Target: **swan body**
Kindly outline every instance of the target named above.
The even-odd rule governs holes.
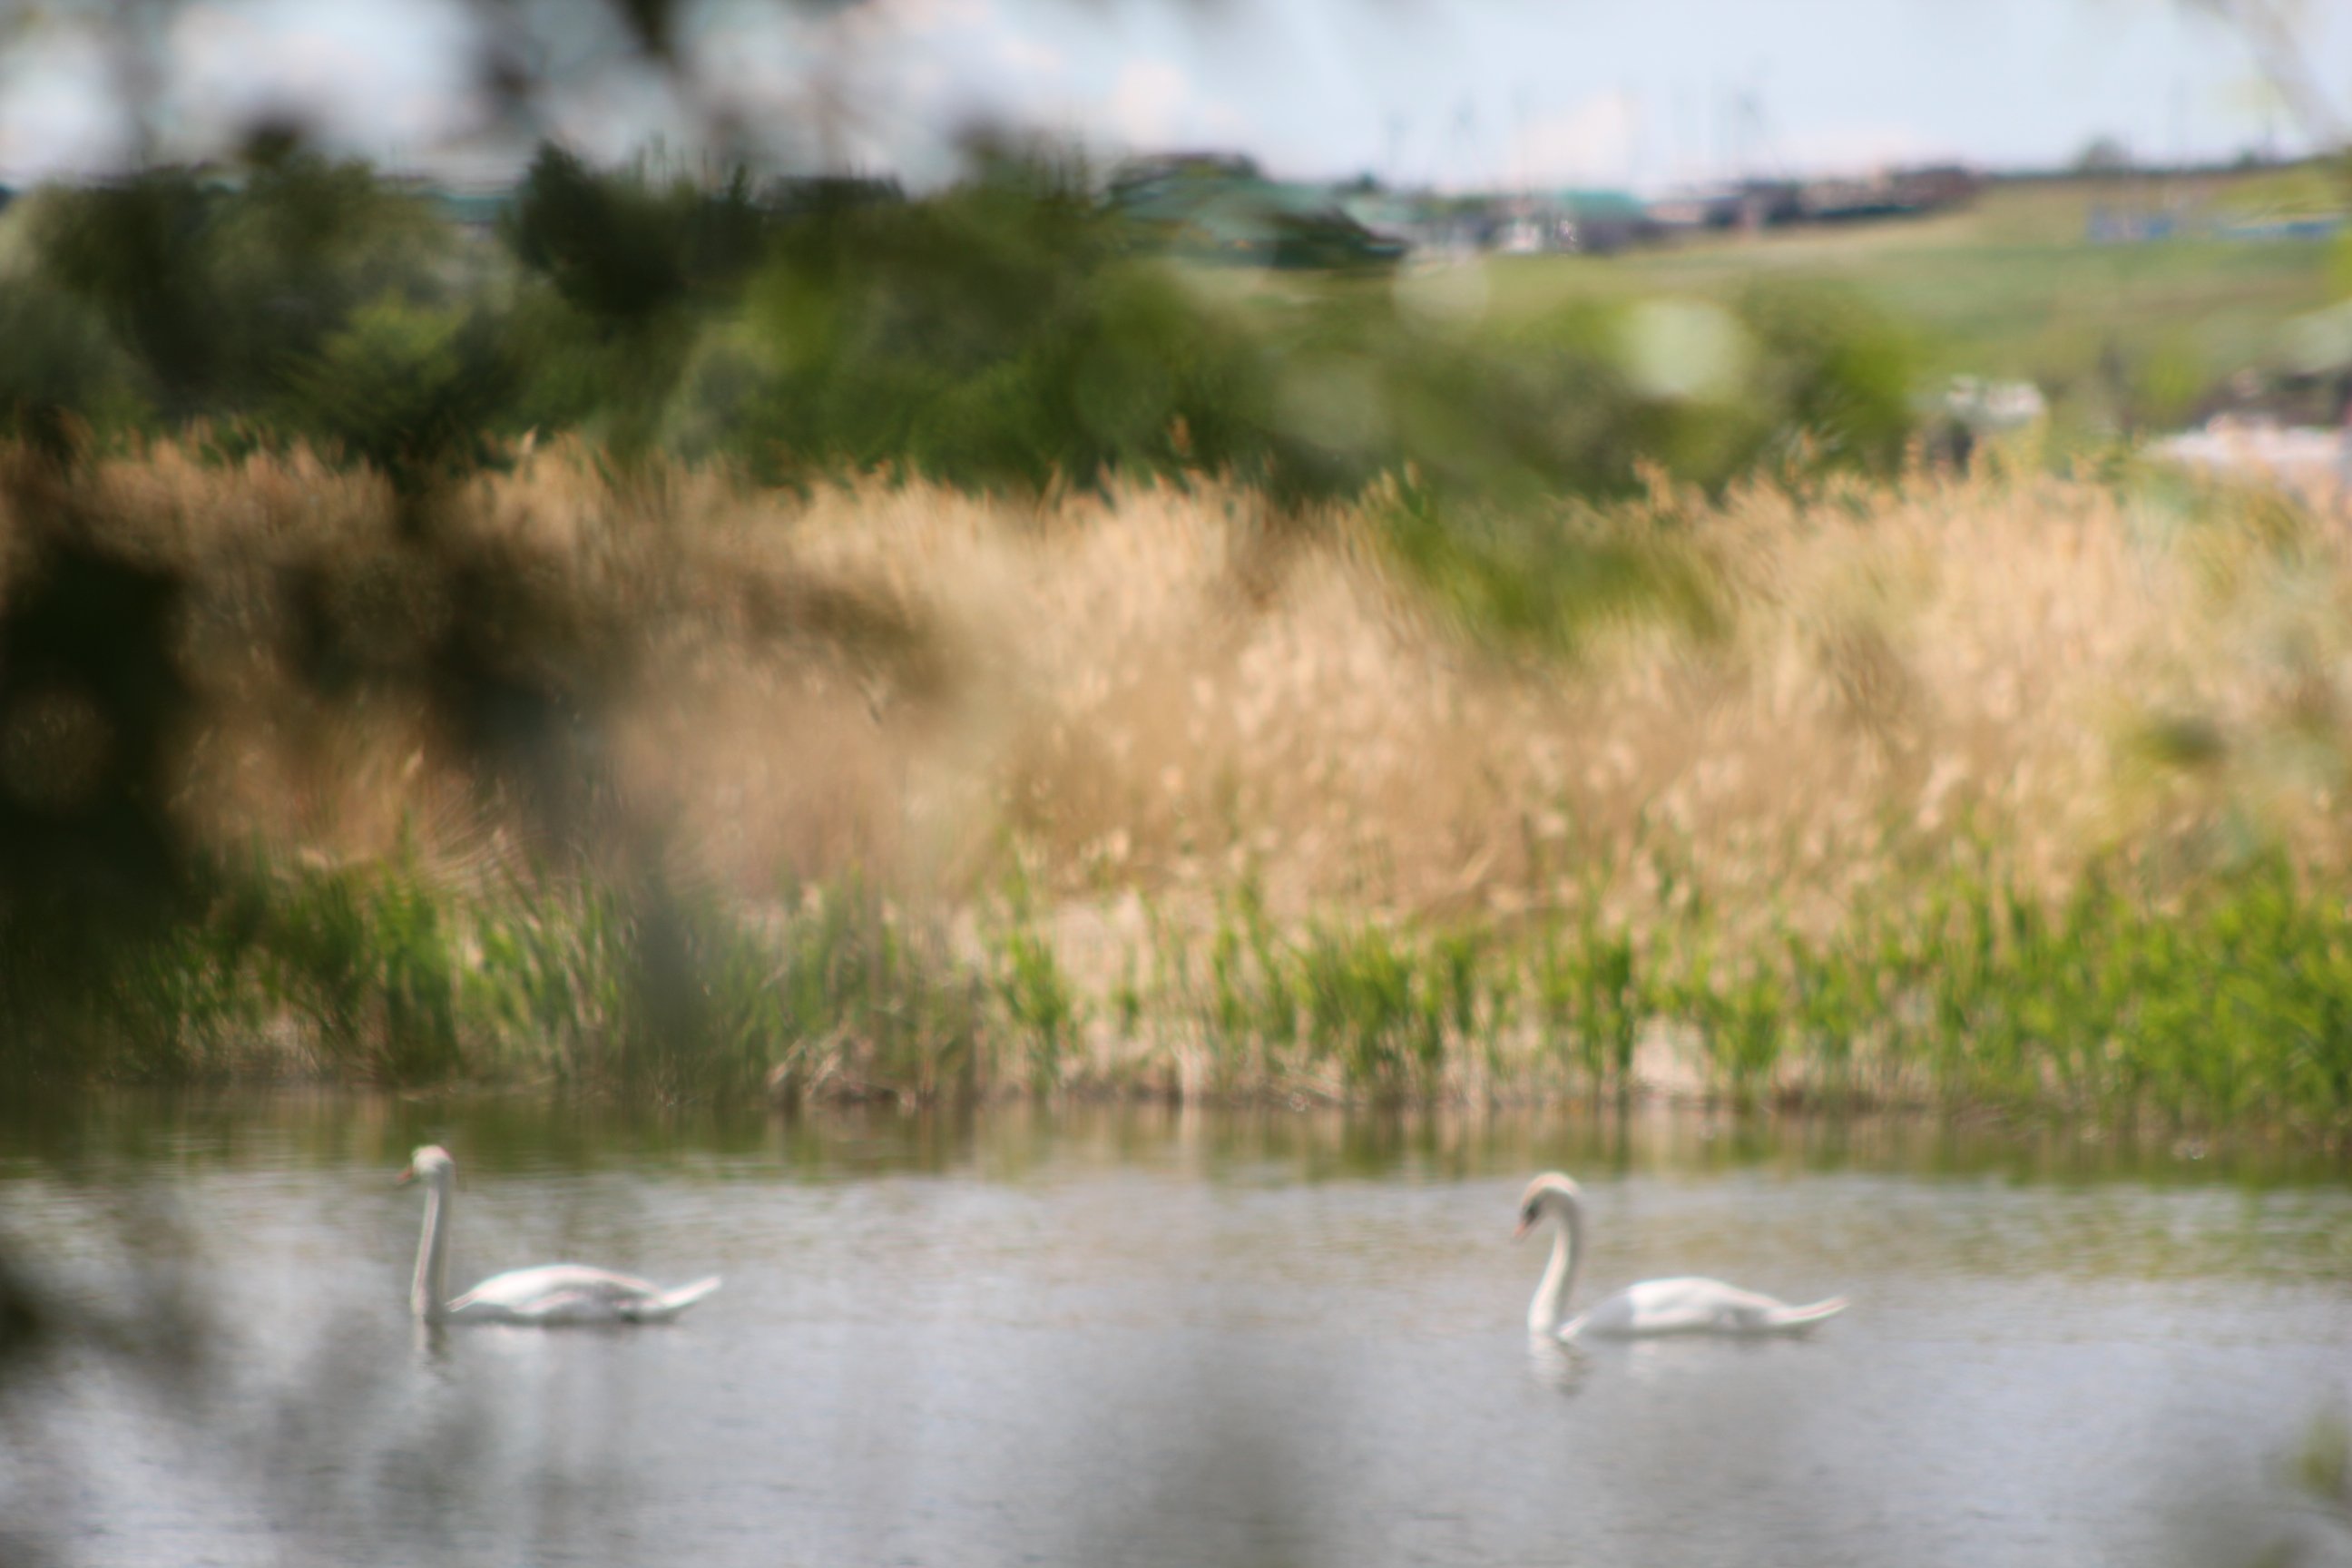
[[[558,1264],[517,1269],[493,1276],[454,1300],[446,1299],[449,1226],[455,1161],[439,1146],[419,1147],[398,1183],[420,1182],[426,1190],[426,1207],[410,1305],[415,1317],[427,1324],[487,1322],[546,1326],[651,1323],[669,1320],[719,1288],[722,1280],[716,1275],[671,1290],[620,1273],[573,1264]]]
[[[1840,1296],[1808,1304],[1791,1304],[1712,1279],[1687,1277],[1647,1280],[1634,1285],[1571,1317],[1567,1310],[1582,1246],[1581,1190],[1566,1175],[1549,1173],[1532,1181],[1522,1197],[1517,1238],[1549,1222],[1554,1228],[1553,1249],[1544,1275],[1529,1305],[1528,1322],[1531,1334],[1568,1341],[1587,1336],[1625,1338],[1695,1333],[1744,1336],[1801,1332],[1840,1313],[1849,1303]]]

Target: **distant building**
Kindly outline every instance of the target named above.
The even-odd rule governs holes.
[[[1982,192],[1987,182],[1980,173],[1959,164],[1940,164],[1895,170],[1889,177],[1901,201],[1922,209],[1942,209],[1963,205],[1974,201]]]
[[[1830,179],[1807,182],[1799,192],[1804,222],[1836,223],[1917,216],[1959,205],[1972,200],[1981,187],[1981,178],[1958,166],[1936,166],[1911,170],[1890,170],[1859,179]]]
[[[1741,195],[1734,186],[1715,186],[1693,188],[1649,204],[1648,220],[1664,232],[1693,232],[1731,228],[1738,223],[1741,212]]]
[[[1686,191],[1651,204],[1646,214],[1653,233],[1662,234],[1899,219],[1946,210],[1972,201],[1983,188],[1984,176],[1958,164],[1887,170],[1872,175],[1798,181],[1754,179]]]
[[[1655,237],[1656,229],[1645,205],[1628,192],[1590,188],[1561,191],[1550,198],[1566,248],[1595,254],[1610,254]]]
[[[1255,160],[1244,154],[1210,152],[1181,152],[1138,156],[1125,161],[1113,171],[1109,183],[1109,195],[1115,205],[1149,198],[1154,195],[1184,186],[1263,180],[1263,173]]]
[[[1373,237],[1410,248],[1423,248],[1431,243],[1428,203],[1404,195],[1376,189],[1339,193],[1337,198],[1341,210]]]
[[[462,232],[476,237],[493,237],[514,205],[517,192],[511,187],[457,189],[434,187],[423,193],[434,210],[445,220]]]
[[[1237,154],[1184,153],[1132,160],[1115,170],[1105,198],[1107,205],[1133,225],[1150,242],[1184,259],[1278,268],[1337,268],[1392,263],[1405,254],[1405,241],[1376,233],[1354,217],[1336,194],[1324,186],[1267,180],[1254,161]]]
[[[1499,198],[1493,203],[1493,247],[1507,253],[1578,252],[1610,254],[1655,236],[1656,227],[1643,202],[1627,193],[1609,190],[1572,189],[1538,195]]]
[[[1650,220],[1662,231],[1722,230],[1735,228],[1760,229],[1805,220],[1804,187],[1795,181],[1751,179],[1724,184],[1698,187],[1654,203],[1647,208]]]

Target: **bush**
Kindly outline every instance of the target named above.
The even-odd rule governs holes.
[[[158,168],[112,184],[41,192],[32,223],[38,279],[95,313],[142,366],[161,411],[167,418],[220,417],[257,412],[279,396],[288,367],[315,355],[362,302],[396,291],[420,301],[436,298],[449,287],[451,237],[418,200],[388,185],[364,165],[289,152],[265,158],[233,179],[184,168]]]
[[[1900,467],[1914,424],[1912,403],[1919,366],[1916,345],[1887,318],[1853,294],[1817,283],[1778,283],[1756,286],[1741,302],[1739,315],[1759,342],[1760,355],[1759,393],[1784,456],[1804,455],[1812,465],[1887,474]]]
[[[1505,331],[1464,333],[1415,319],[1380,279],[1336,278],[1258,297],[1153,260],[1146,232],[1088,190],[1082,171],[1034,159],[989,157],[964,184],[916,202],[861,187],[763,208],[740,173],[722,189],[592,167],[552,146],[533,163],[504,227],[505,255],[470,248],[423,203],[356,164],[278,148],[226,176],[178,168],[37,198],[38,290],[0,307],[20,318],[55,298],[72,309],[39,324],[4,397],[18,423],[132,407],[122,389],[142,388],[162,418],[257,421],[257,435],[320,440],[403,482],[528,429],[580,429],[627,459],[667,441],[742,458],[756,475],[798,484],[876,468],[965,486],[1032,491],[1125,473],[1213,473],[1263,486],[1283,505],[1352,495],[1386,474],[1500,506],[1635,490],[1645,466],[1714,487],[1764,461],[1885,469],[1899,460],[1910,425],[1911,357],[1901,337],[1850,297],[1815,286],[1757,289],[1732,313],[1706,304],[1578,302]]]
[[[383,471],[403,489],[412,489],[436,471],[479,458],[503,399],[509,376],[495,322],[481,314],[414,305],[393,293],[360,308],[310,356],[293,363],[286,373],[280,418],[284,426]]]
[[[7,348],[0,357],[0,433],[22,437],[55,454],[69,446],[71,426],[78,421],[105,430],[135,423],[142,411],[135,362],[114,342],[101,316],[85,301],[49,284],[15,279],[0,284],[0,340]]]

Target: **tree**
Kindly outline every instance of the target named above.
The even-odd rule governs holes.
[[[2346,147],[2345,123],[2311,66],[2311,56],[2297,29],[2295,0],[2182,0],[2194,10],[2213,16],[2231,26],[2247,40],[2263,74],[2314,146],[2324,154],[2340,153]]]
[[[2102,134],[2087,142],[2073,161],[2071,167],[2076,174],[2104,175],[2128,172],[2134,165],[2127,145],[2116,136]]]

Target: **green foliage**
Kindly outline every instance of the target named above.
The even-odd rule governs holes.
[[[1076,1044],[1085,1012],[1078,994],[1046,938],[1035,928],[1030,888],[1018,877],[1009,888],[1004,919],[989,935],[992,990],[1000,1008],[999,1029],[1020,1047],[1025,1058],[1026,1080],[1034,1090],[1050,1090],[1063,1083],[1067,1055]]]
[[[581,428],[627,461],[651,450],[700,337],[724,330],[719,322],[738,307],[743,283],[770,244],[770,219],[752,201],[748,174],[740,167],[723,189],[710,192],[682,177],[658,183],[643,170],[593,171],[566,149],[541,147],[503,225],[507,247],[527,277],[544,287],[522,289],[506,307],[502,331],[517,370],[510,427]]]
[[[1566,507],[1507,509],[1453,501],[1424,487],[1398,487],[1387,490],[1375,514],[1391,556],[1466,635],[1506,646],[1570,656],[1598,629],[1637,618],[1660,621],[1703,638],[1719,629],[1725,616],[1704,564],[1669,532]]]
[[[155,169],[117,183],[37,195],[33,233],[37,279],[95,312],[136,362],[160,409],[168,418],[220,417],[263,411],[283,392],[287,368],[317,353],[360,304],[394,291],[425,301],[447,291],[452,239],[416,200],[390,187],[364,165],[283,152],[247,167],[234,180],[181,168]]]
[[[1885,315],[1853,291],[1820,282],[1785,282],[1753,286],[1740,302],[1739,314],[1761,349],[1763,395],[1780,440],[1803,443],[1815,465],[1884,474],[1899,468],[1914,422],[1912,405],[1919,374],[1918,357],[1907,336]]]
[[[1622,1095],[1631,1089],[1633,1059],[1649,1011],[1650,982],[1631,932],[1588,915],[1571,932],[1553,925],[1541,933],[1534,963],[1537,1011],[1550,1051],[1573,1053],[1572,1058],[1594,1092],[1607,1089]]]
[[[1177,933],[1156,925],[1148,982],[1126,967],[1123,1030],[1183,1017],[1215,1047],[1213,1093],[1316,1081],[1376,1099],[1432,1097],[1481,1070],[1489,1093],[1543,1091],[1558,1061],[1587,1093],[1614,1097],[1632,1088],[1636,1047],[1651,1036],[1692,1041],[1706,1088],[1741,1104],[1790,1093],[2165,1117],[2184,1123],[2352,1128],[2352,915],[2275,860],[2262,860],[2158,901],[2105,874],[2047,906],[1965,859],[1936,871],[1911,903],[1865,908],[1820,939],[1778,926],[1760,944],[1733,944],[1703,908],[1634,934],[1592,918],[1523,930],[1313,923],[1287,941],[1246,893],[1212,935],[1205,987],[1197,992]],[[962,1095],[987,1085],[998,1049],[1013,1047],[1012,1082],[1043,1092],[1068,1081],[1067,1055],[1093,1004],[1034,917],[1018,913],[995,931],[977,975],[856,882],[810,890],[765,915],[660,884],[525,879],[468,891],[436,880],[405,859],[373,867],[223,870],[200,915],[102,954],[58,928],[0,921],[0,955],[14,974],[44,977],[0,999],[13,1077],[172,1080],[292,1068],[369,1082],[535,1081],[656,1094]],[[1521,1027],[1536,1031],[1533,1055],[1510,1042]]]
[[[381,1000],[384,1070],[394,1082],[429,1082],[448,1075],[459,1063],[456,999],[457,963],[439,898],[407,866],[394,866],[375,890],[371,950],[378,968],[373,976]]]
[[[266,1012],[241,980],[243,944],[236,921],[218,909],[208,918],[153,926],[68,908],[33,906],[20,896],[0,906],[0,972],[9,978],[0,992],[0,1082],[13,1086],[93,1081],[172,1081],[222,1072]]]
[[[1347,1089],[1384,1099],[1433,1095],[1453,1060],[1506,1012],[1487,983],[1494,947],[1482,932],[1451,931],[1426,934],[1373,924],[1312,923],[1295,941],[1278,931],[1254,881],[1245,879],[1224,901],[1209,944],[1208,994],[1196,997],[1185,984],[1182,955],[1157,966],[1163,982],[1145,1004],[1191,1011],[1214,1051],[1216,1090],[1243,1093],[1298,1069],[1317,1075],[1328,1068]]]
[[[49,192],[38,216],[36,242],[43,280],[93,308],[152,374],[166,410],[183,416],[195,413],[221,387],[229,344],[216,299],[216,264],[205,244],[220,197],[188,170],[163,168],[117,184],[70,192]]]
[[[770,928],[763,946],[782,949],[774,983],[781,1015],[780,1034],[769,1044],[789,1087],[797,1092],[901,1091],[925,1098],[966,1092],[979,1080],[982,1013],[979,984],[948,954],[944,941],[891,909],[876,891],[855,881],[816,889],[788,902],[781,921]]]
[[[0,921],[0,961],[43,966],[61,983],[52,991],[16,987],[0,1006],[9,1042],[0,1066],[19,1079],[188,1080],[245,1071],[316,1073],[348,1081],[425,1085],[462,1079],[627,1090],[666,1098],[760,1092],[956,1094],[974,1085],[981,1016],[977,989],[934,942],[914,940],[877,900],[854,884],[817,890],[772,920],[661,884],[513,879],[496,888],[467,889],[436,879],[405,858],[386,864],[320,868],[257,864],[224,879],[206,913],[103,961],[21,921]]]
[[[1296,1044],[1299,1034],[1300,1001],[1297,951],[1276,931],[1265,906],[1262,889],[1254,877],[1245,876],[1222,904],[1210,957],[1213,1000],[1211,1032],[1227,1058],[1229,1078],[1238,1068],[1240,1047],[1255,1040],[1265,1049],[1278,1051]]]
[[[607,325],[640,322],[682,304],[690,291],[732,284],[756,261],[764,242],[764,223],[751,199],[748,174],[740,167],[723,191],[708,193],[682,178],[658,187],[639,171],[595,172],[567,150],[548,143],[540,149],[520,188],[507,227],[509,245],[525,268],[548,279],[568,305]]]
[[[1780,1058],[1792,1018],[1781,974],[1768,963],[1734,973],[1717,973],[1712,952],[1701,944],[1693,954],[1691,973],[1668,993],[1666,1005],[1699,1029],[1718,1079],[1737,1103],[1749,1104],[1768,1083]]]
[[[956,483],[1040,489],[1058,478],[1089,484],[1117,467],[1172,472],[1188,465],[1255,472],[1267,465],[1254,351],[1235,327],[1211,318],[1160,268],[1121,259],[1118,231],[1079,195],[1002,179],[959,189],[922,203],[874,205],[814,215],[782,229],[748,294],[749,319],[770,361],[767,384],[747,404],[740,440],[761,468],[780,478],[812,478],[846,468],[896,468]]]
[[[2191,335],[2178,330],[2150,342],[2136,358],[2127,374],[2127,417],[2134,426],[2160,430],[2179,427],[2193,421],[2200,403],[2211,394],[2211,377]]]
[[[482,455],[484,438],[501,405],[509,370],[498,343],[499,325],[482,314],[414,304],[395,293],[358,307],[310,355],[290,363],[283,376],[283,423],[329,448],[372,465],[405,489]]]
[[[84,300],[45,281],[12,279],[0,281],[0,341],[8,346],[0,358],[0,433],[23,438],[56,457],[70,447],[76,422],[102,428],[132,423],[139,412],[133,360],[116,344],[100,313]]]
[[[1444,994],[1423,966],[1423,954],[1376,926],[1351,930],[1315,929],[1297,953],[1297,986],[1306,1016],[1304,1037],[1311,1048],[1336,1061],[1348,1086],[1386,1097],[1433,1087],[1444,1056]]]
[[[1891,468],[1901,461],[1922,386],[1950,370],[2035,377],[2071,432],[2181,417],[2231,370],[2273,355],[2279,322],[2326,298],[2324,255],[2310,247],[2195,241],[2108,248],[2082,244],[2080,217],[2009,236],[2002,216],[2030,196],[1990,198],[1982,219],[1774,257],[1769,275],[1746,247],[1486,263],[1496,298],[1474,324],[1403,307],[1411,281],[1332,271],[1237,289],[1230,270],[1161,265],[1146,226],[1091,195],[1083,170],[996,149],[956,188],[916,201],[851,181],[761,201],[740,170],[717,189],[646,169],[599,170],[552,146],[535,159],[496,247],[471,243],[368,168],[273,142],[226,173],[177,169],[28,199],[35,276],[9,282],[0,316],[32,322],[0,406],[48,440],[81,425],[253,420],[258,437],[327,438],[356,461],[401,464],[413,450],[478,457],[436,432],[461,416],[480,438],[578,428],[627,459],[659,448],[740,457],[757,473],[798,483],[875,468],[992,489],[1093,483],[1114,472],[1232,474],[1289,503],[1351,494],[1385,475],[1499,510],[1635,489],[1647,468],[1710,489],[1758,469]],[[498,353],[468,363],[467,403],[415,396],[436,363],[409,327],[386,331],[383,302],[459,321]],[[354,388],[388,377],[398,395],[372,421],[356,392],[312,418],[314,395],[357,363]],[[2193,337],[2147,323],[2199,317]]]
[[[580,429],[627,461],[657,447],[735,455],[765,478],[800,483],[872,469],[1030,493],[1128,474],[1216,474],[1263,486],[1284,505],[1352,495],[1385,475],[1443,496],[1489,535],[1556,532],[1558,496],[1624,494],[1643,482],[1643,465],[1708,486],[1800,450],[1813,463],[1885,468],[1902,448],[1912,369],[1896,335],[1853,298],[1820,289],[1758,290],[1733,313],[1695,305],[1636,313],[1602,300],[1570,300],[1490,331],[1448,327],[1415,315],[1381,279],[1324,277],[1260,298],[1156,259],[1137,221],[1090,192],[1083,169],[1000,153],[950,191],[910,202],[888,189],[818,185],[790,205],[757,203],[742,173],[719,191],[636,170],[600,171],[551,145],[536,158],[504,223],[504,255],[468,244],[364,167],[276,146],[228,177],[163,169],[113,185],[42,195],[37,285],[82,312],[43,328],[16,386],[0,386],[20,420],[131,409],[141,390],[164,420],[243,420],[268,438],[299,436],[383,470],[408,492],[526,429]],[[1490,596],[1540,544],[1489,538],[1472,546]],[[1606,552],[1553,562],[1534,592],[1592,567],[1605,593],[1625,562]],[[1636,351],[1651,341],[1707,351],[1704,375]],[[121,353],[111,364],[85,340],[102,322]],[[1458,581],[1458,563],[1405,555]]]
[[[1600,888],[1573,918],[1437,929],[1363,920],[1280,923],[1244,878],[1199,942],[1161,925],[1099,1012],[1024,888],[968,960],[869,888],[824,887],[761,911],[644,870],[593,872],[582,856],[541,877],[461,886],[416,866],[214,868],[176,837],[172,745],[192,718],[169,644],[179,569],[110,560],[12,590],[0,714],[42,748],[87,688],[113,749],[89,801],[2,803],[11,877],[0,879],[0,1061],[32,1076],[199,1078],[268,1061],[374,1081],[527,1080],[655,1093],[962,1094],[1003,1078],[1060,1086],[1090,1018],[1207,1056],[1214,1091],[1300,1083],[1387,1098],[1466,1087],[1626,1093],[1646,1041],[1689,1051],[1706,1086],[1743,1101],[1783,1093],[1928,1095],[1957,1100],[2352,1124],[2352,930],[2342,909],[2283,865],[2249,855],[2186,886],[2127,863],[2051,902],[2007,884],[1986,858],[1924,868],[1826,933],[1724,914],[1664,890],[1647,917],[1602,917]],[[761,212],[740,180],[722,195],[593,172],[553,151],[539,161],[510,228],[513,274],[490,252],[462,257],[418,204],[359,167],[279,153],[224,182],[177,170],[39,199],[33,273],[0,284],[0,415],[61,448],[77,421],[226,415],[266,439],[294,433],[383,470],[413,497],[527,424],[584,429],[624,455],[672,440],[799,482],[870,468],[1025,490],[1128,473],[1228,473],[1292,504],[1381,485],[1371,514],[1389,558],[1467,633],[1512,648],[1572,655],[1597,626],[1638,615],[1704,636],[1724,614],[1672,500],[1602,514],[1575,500],[1667,479],[1710,486],[1753,469],[1886,468],[1901,458],[1916,377],[1915,346],[1856,293],[1808,281],[1709,300],[1571,299],[1470,328],[1417,316],[1383,280],[1323,278],[1236,292],[1137,255],[1134,233],[1053,169],[1005,162],[935,199],[818,201],[791,214]],[[405,541],[278,564],[296,673],[331,700],[362,689],[418,699],[468,762],[587,838],[602,774],[589,739],[631,656],[596,605],[569,601],[525,551]],[[2231,759],[2227,740],[2193,714],[2150,733],[2148,754],[2208,772]],[[2311,547],[2307,523],[2286,518],[2242,550],[2209,552],[2219,580]]]

